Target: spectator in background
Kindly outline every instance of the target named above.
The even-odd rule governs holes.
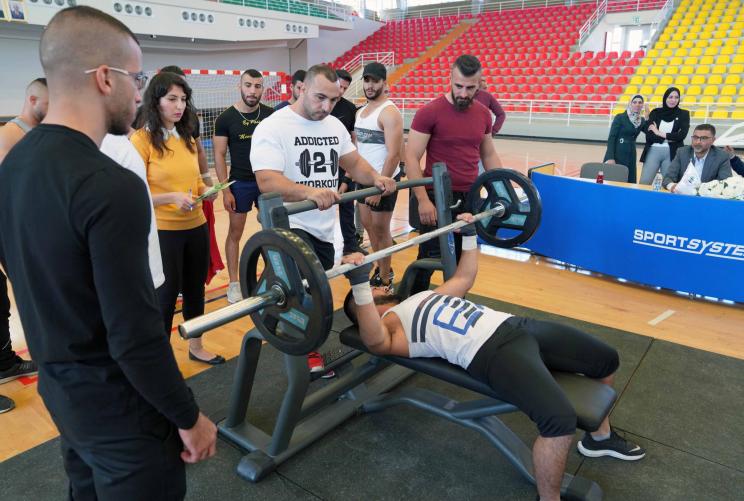
[[[300,93],[300,90],[303,84],[306,74],[306,70],[296,70],[292,76],[291,85],[290,89],[292,94],[289,100],[283,101],[276,105],[274,109],[275,111],[279,110],[284,107],[292,104],[297,101]]]
[[[626,111],[615,116],[611,126],[604,162],[609,163],[623,165],[628,168],[628,182],[637,183],[636,156],[636,139],[646,124],[646,118],[643,113],[644,100],[642,96],[637,95],[632,98]]]
[[[494,136],[501,130],[506,118],[506,114],[500,104],[494,96],[488,92],[487,88],[488,88],[486,77],[482,75],[479,82],[479,88],[475,95],[474,100],[481,103],[493,113],[494,117],[491,134]]]
[[[714,126],[709,124],[702,124],[695,127],[692,137],[692,145],[679,148],[674,158],[670,164],[667,173],[664,177],[662,185],[671,192],[675,192],[676,185],[685,173],[689,165],[693,166],[697,171],[702,183],[714,180],[723,180],[732,176],[732,171],[728,153],[714,145],[716,130]]]
[[[727,145],[723,149],[729,156],[731,166],[734,172],[740,176],[744,176],[744,163],[741,158],[736,155],[733,147]]]
[[[642,130],[646,135],[646,144],[640,159],[643,164],[639,184],[651,184],[657,172],[661,170],[662,175],[666,175],[667,169],[675,155],[678,148],[682,146],[689,130],[690,120],[689,111],[680,108],[681,93],[677,87],[669,87],[663,96],[662,108],[657,108],[651,111],[646,125]]]
[[[15,144],[23,138],[25,134],[40,123],[44,118],[47,112],[49,102],[47,84],[45,78],[38,78],[29,83],[26,89],[23,107],[20,115],[12,119],[0,128],[0,163]]]
[[[144,126],[132,135],[131,140],[144,162],[156,216],[165,282],[157,290],[166,336],[170,336],[178,293],[183,293],[183,318],[186,320],[203,315],[205,286],[209,263],[209,235],[206,218],[196,198],[208,190],[200,174],[194,137],[195,112],[191,102],[191,88],[183,77],[171,72],[159,72],[148,86],[142,103]],[[200,338],[189,340],[189,359],[213,365],[223,363],[225,358],[205,351]]]
[[[338,79],[338,83],[342,96],[331,111],[331,115],[339,119],[351,136],[352,142],[356,144],[357,140],[355,130],[355,125],[357,108],[353,103],[343,97],[352,82],[352,77],[348,71],[339,68],[336,72]],[[339,219],[343,240],[343,255],[359,251],[359,241],[357,237],[357,229],[355,225],[355,204],[353,201],[339,204]],[[339,177],[338,193],[342,194],[356,189],[356,184],[346,174],[343,168],[339,167],[338,173]]]

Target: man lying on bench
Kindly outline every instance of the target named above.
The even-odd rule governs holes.
[[[463,299],[476,280],[478,251],[474,227],[470,225],[460,230],[463,236],[462,255],[455,274],[443,284],[432,291],[423,291],[406,299],[386,294],[383,289],[372,289],[369,284],[370,265],[361,266],[347,273],[352,289],[344,302],[344,311],[359,329],[360,337],[371,353],[382,355],[395,355],[405,357],[440,357],[467,370],[471,376],[489,385],[502,399],[518,407],[537,425],[540,434],[533,447],[533,461],[538,492],[542,500],[559,500],[561,484],[571,442],[576,430],[577,418],[574,409],[549,371],[554,370],[582,374],[610,385],[620,362],[616,350],[603,342],[570,326],[520,317],[496,311]],[[585,434],[578,444],[579,452],[588,457],[610,456],[625,460],[639,460],[645,456],[645,450],[617,435],[606,418],[597,431]],[[357,253],[345,256],[342,262],[361,264],[364,255]],[[472,214],[462,214],[457,218],[472,222]]]

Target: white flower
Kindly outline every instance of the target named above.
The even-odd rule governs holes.
[[[702,183],[698,189],[698,195],[701,196],[720,198],[722,194],[724,186],[722,182],[715,180],[706,183]]]

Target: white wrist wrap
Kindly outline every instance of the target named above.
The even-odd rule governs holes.
[[[371,287],[369,283],[363,283],[352,286],[352,292],[354,300],[357,305],[365,305],[373,302],[373,297]]]
[[[478,248],[477,236],[464,236],[462,239],[462,250],[464,251],[473,250]]]

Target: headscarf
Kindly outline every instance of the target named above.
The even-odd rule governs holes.
[[[631,104],[636,98],[640,98],[643,103],[644,99],[641,95],[634,95],[631,100],[626,111],[631,122],[635,128],[640,127],[642,122],[642,117],[640,112],[633,112],[631,108]]]
[[[669,87],[665,92],[663,96],[662,103],[662,108],[656,110],[660,110],[656,114],[660,120],[667,122],[673,122],[678,116],[680,111],[679,104],[675,107],[671,108],[667,106],[666,101],[669,95],[673,92],[677,92],[680,97],[680,103],[681,101],[681,93],[679,89],[675,87]]]

